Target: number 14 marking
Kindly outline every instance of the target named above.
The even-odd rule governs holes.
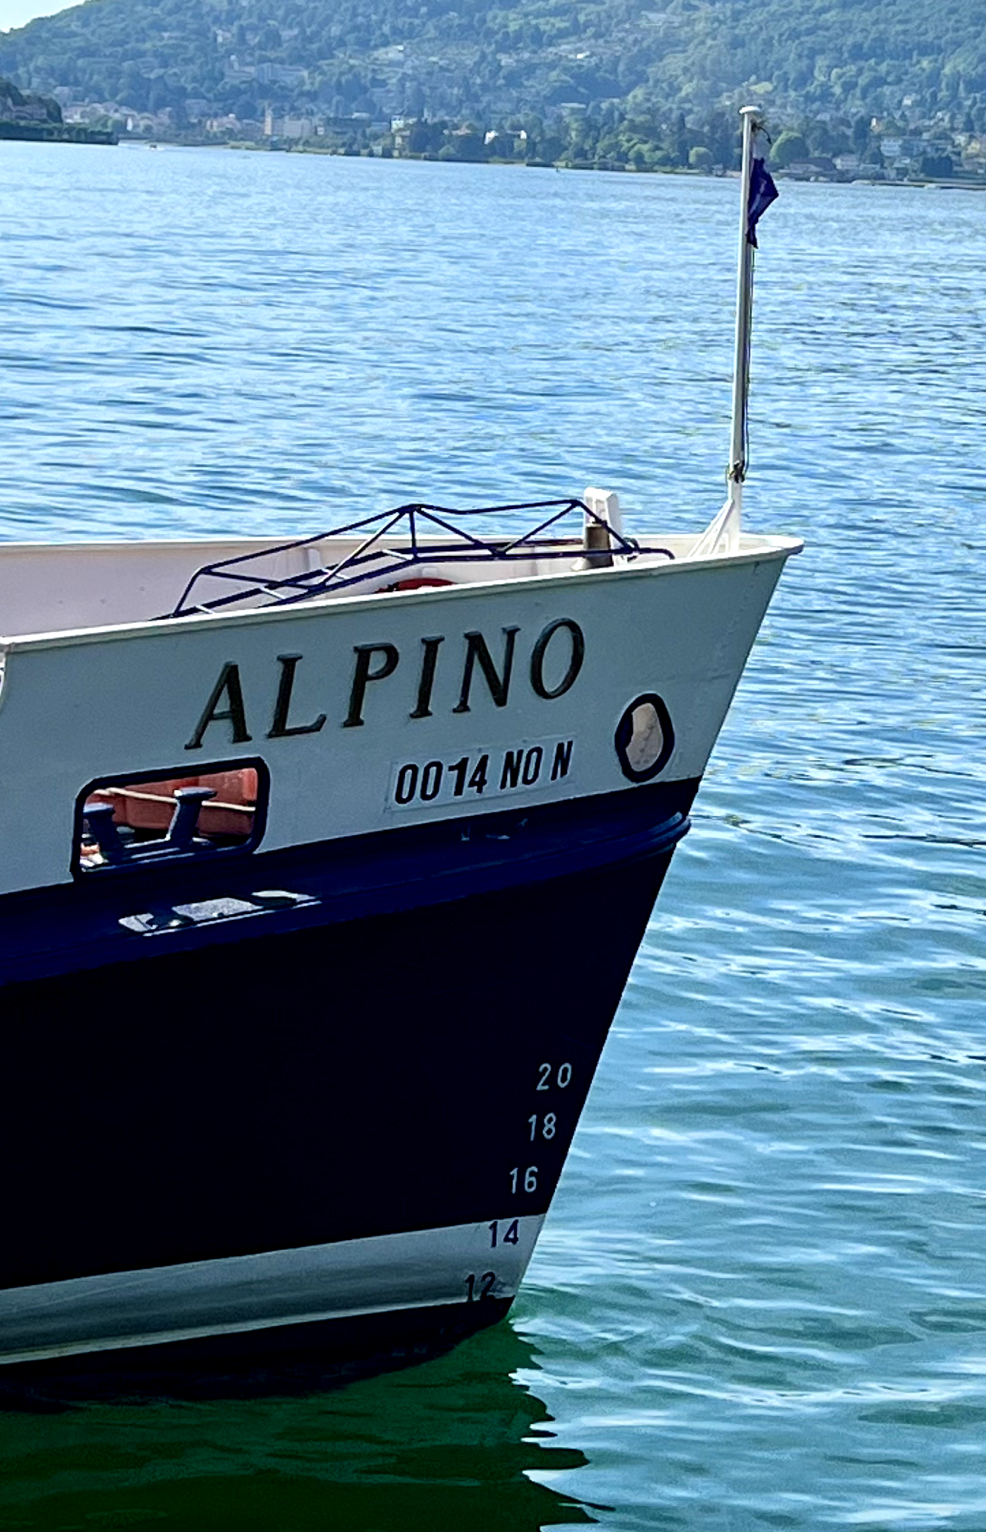
[[[518,1219],[513,1219],[502,1235],[502,1244],[518,1245]],[[491,1248],[496,1248],[498,1241],[499,1221],[495,1220],[488,1225],[491,1236]]]

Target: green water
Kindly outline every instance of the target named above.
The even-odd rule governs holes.
[[[500,1528],[585,1523],[591,1519],[579,1503],[544,1481],[586,1462],[579,1450],[554,1445],[546,1408],[511,1375],[531,1362],[532,1349],[504,1324],[427,1364],[325,1393],[182,1405],[171,1403],[94,1405],[59,1414],[16,1413],[3,1418],[4,1478],[2,1527],[74,1528],[146,1526],[165,1521],[177,1526],[258,1529],[422,1529],[443,1525]]]

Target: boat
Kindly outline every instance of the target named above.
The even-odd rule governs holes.
[[[363,1355],[455,1338],[499,1319],[514,1299],[551,1202],[612,1018],[737,683],[794,539],[741,528],[754,203],[764,192],[752,110],[745,115],[733,430],[726,505],[704,534],[634,537],[622,525],[618,496],[602,488],[550,502],[462,511],[417,502],[300,538],[0,546],[2,835],[0,976],[6,1091],[0,1126],[0,1361],[8,1369],[125,1358],[128,1365],[281,1354]]]

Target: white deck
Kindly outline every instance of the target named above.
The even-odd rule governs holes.
[[[0,647],[6,640],[155,622],[174,609],[192,575],[204,565],[253,553],[259,555],[272,545],[269,538],[216,540],[0,544]],[[413,566],[408,575],[441,577],[456,585],[488,586],[513,581],[585,573],[581,543],[571,541],[572,561],[543,558],[513,559],[509,563],[485,562]],[[251,569],[280,580],[322,568],[351,554],[358,545],[354,539],[327,539],[265,558]],[[643,539],[650,546],[670,549],[675,561],[645,554],[630,561],[617,557],[616,567],[678,570],[695,561],[688,558],[695,536],[652,534]],[[392,573],[316,599],[335,602],[372,596],[395,581]],[[743,535],[738,557],[795,549],[790,539]],[[202,600],[224,595],[232,588],[224,582],[206,580],[195,591]],[[388,546],[406,547],[405,539],[393,539]],[[228,615],[245,610],[246,603],[228,610]]]

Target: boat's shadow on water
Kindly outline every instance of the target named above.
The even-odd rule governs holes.
[[[232,1377],[224,1397],[217,1374],[193,1387],[158,1393],[131,1377],[129,1398],[119,1378],[115,1387],[85,1401],[79,1376],[60,1394],[55,1385],[6,1387],[0,1423],[0,1525],[59,1530],[97,1524],[139,1526],[168,1521],[177,1526],[296,1532],[306,1529],[431,1529],[437,1526],[516,1529],[594,1522],[597,1518],[578,1501],[536,1480],[586,1463],[581,1452],[551,1445],[550,1418],[544,1405],[515,1375],[536,1366],[532,1347],[503,1322],[446,1353],[399,1371],[347,1379],[340,1369],[257,1373]]]

